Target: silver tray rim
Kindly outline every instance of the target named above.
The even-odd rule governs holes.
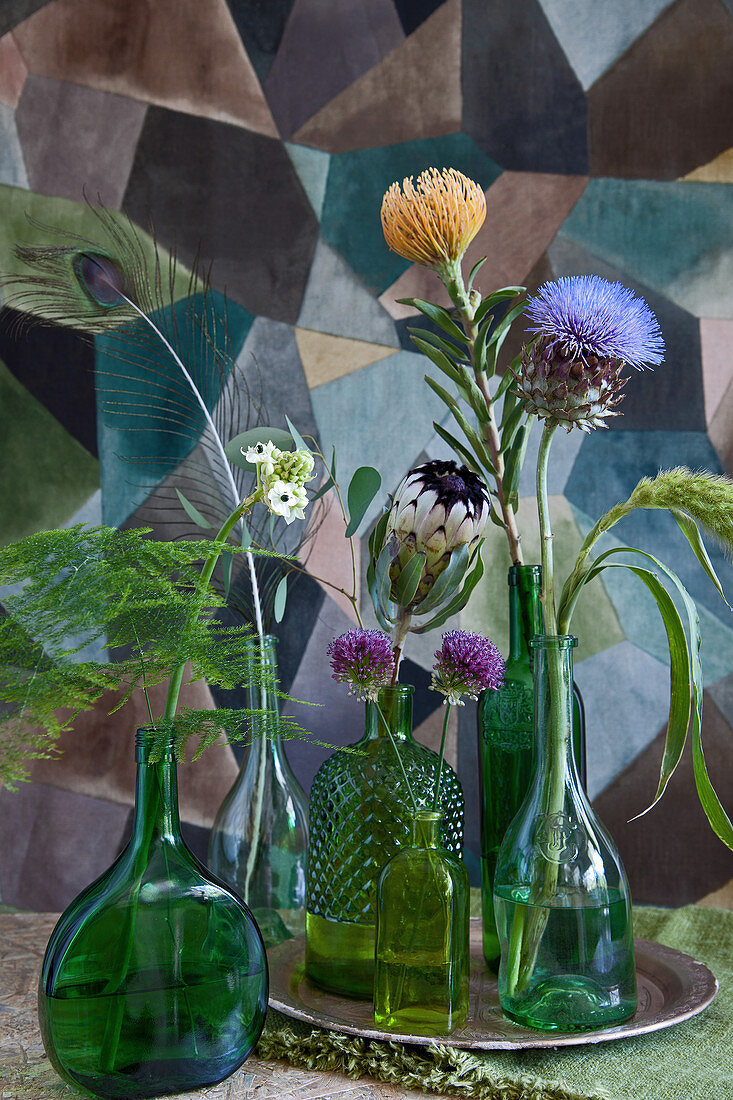
[[[480,1050],[515,1050],[535,1048],[556,1048],[600,1043],[649,1033],[676,1025],[700,1013],[712,1003],[719,989],[718,981],[708,967],[683,952],[652,941],[635,938],[636,973],[639,990],[654,988],[658,1002],[661,990],[662,1004],[652,1011],[641,1006],[633,1017],[616,1027],[577,1033],[531,1031],[502,1016],[502,1032],[485,1025],[470,1011],[466,1026],[447,1036],[427,1036],[365,1026],[353,1010],[363,1013],[369,1002],[336,997],[312,986],[298,971],[304,967],[305,937],[301,935],[268,949],[270,977],[269,1006],[287,1016],[329,1030],[369,1039]],[[499,1009],[494,977],[485,966],[481,950],[480,919],[471,921],[471,1005],[475,1005],[478,994],[475,977],[494,986],[491,1008]],[[307,989],[311,1002],[293,993],[294,986]],[[332,1010],[326,1011],[318,1007],[319,999],[329,1002]],[[335,1002],[339,1012],[332,1011]]]

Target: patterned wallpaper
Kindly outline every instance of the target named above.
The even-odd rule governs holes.
[[[423,383],[424,363],[409,342],[410,311],[395,299],[439,294],[435,277],[386,250],[378,218],[382,193],[394,179],[451,164],[485,188],[489,215],[468,257],[489,256],[477,282],[484,292],[506,284],[537,285],[562,274],[593,273],[620,280],[647,299],[659,318],[669,352],[662,368],[630,379],[622,413],[605,432],[565,434],[555,442],[551,488],[560,561],[599,514],[629,492],[640,476],[673,465],[733,473],[733,3],[729,0],[156,0],[5,0],[0,11],[0,268],[13,271],[15,243],[43,241],[45,224],[95,237],[100,230],[83,197],[122,211],[190,265],[197,252],[214,262],[212,286],[229,300],[230,334],[241,370],[259,387],[273,423],[284,426],[284,414],[336,453],[343,473],[373,463],[390,491],[416,460],[447,454],[432,424],[446,412]],[[620,845],[637,901],[678,904],[707,897],[730,903],[733,862],[698,810],[689,760],[683,761],[661,804],[641,821],[627,822],[650,801],[660,760],[669,697],[663,628],[639,583],[621,576],[588,591],[579,609],[576,678],[587,700],[589,794]],[[19,328],[7,310],[0,328],[0,539],[84,520],[133,526],[151,522],[165,538],[172,490],[185,468],[158,478],[131,478],[123,438],[99,407],[106,350],[67,328]],[[57,910],[110,862],[126,835],[132,801],[132,730],[145,716],[138,710],[108,718],[103,707],[79,720],[60,760],[35,764],[31,782],[0,796],[0,890],[6,904]],[[340,584],[350,567],[337,516],[328,514],[313,543],[306,577],[294,587],[278,637],[283,686],[295,697],[324,704],[295,710],[317,736],[340,745],[361,735],[361,711],[329,677],[323,654],[329,637],[351,624],[349,607],[313,576]],[[659,555],[679,572],[700,606],[706,682],[704,736],[710,772],[728,804],[733,786],[733,622],[667,514],[634,513],[617,538]],[[213,814],[237,770],[235,755],[222,747],[181,772],[186,836],[201,855]],[[498,531],[486,541],[486,577],[460,620],[506,644],[506,552]],[[475,716],[466,706],[452,724],[449,753],[464,783],[468,803],[467,860],[475,873],[478,841]],[[416,683],[416,736],[434,746],[441,730],[437,697],[427,690],[435,636],[411,644],[404,677]],[[527,546],[537,539],[531,496],[533,439],[521,487],[520,517]],[[306,789],[325,753],[294,743],[288,753]],[[714,546],[711,553],[729,594],[733,592],[733,567]],[[188,698],[213,702],[205,685],[191,686]],[[362,562],[373,507],[360,532]]]

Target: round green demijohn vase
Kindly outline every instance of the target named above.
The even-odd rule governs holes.
[[[136,742],[137,780],[132,838],[114,864],[71,903],[54,928],[42,964],[38,1001],[42,1040],[51,1063],[63,1079],[95,1096],[122,1100],[169,1095],[216,1084],[238,1070],[253,1049],[264,1023],[268,992],[266,955],[257,925],[245,904],[197,861],[181,837],[178,811],[176,761],[171,739],[156,753],[154,732],[139,729]]]

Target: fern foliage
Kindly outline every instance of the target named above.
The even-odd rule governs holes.
[[[0,619],[0,694],[7,717],[0,732],[0,781],[10,785],[26,777],[28,759],[53,755],[55,742],[78,713],[92,707],[107,691],[118,693],[122,706],[134,690],[165,681],[176,667],[189,661],[193,680],[203,677],[211,684],[233,689],[245,681],[262,683],[268,673],[258,659],[259,641],[248,624],[223,625],[214,614],[224,601],[211,586],[202,586],[201,563],[211,552],[211,541],[160,542],[149,537],[147,529],[120,531],[107,527],[78,527],[40,532],[0,549],[0,575],[5,613]],[[259,711],[233,711],[178,714],[166,723],[154,716],[161,743],[172,731],[179,751],[190,737],[200,736],[200,749],[216,740],[225,729],[232,741],[247,736],[247,718]],[[94,643],[106,645],[115,657],[109,663],[87,657]],[[286,737],[309,736],[296,723],[283,718],[281,731]],[[242,550],[227,543],[222,554],[239,554]]]

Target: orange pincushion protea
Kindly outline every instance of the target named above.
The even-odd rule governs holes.
[[[410,176],[404,179],[401,190],[398,182],[393,183],[384,196],[381,209],[381,218],[385,240],[391,249],[408,260],[439,270],[451,266],[460,260],[486,218],[486,204],[483,190],[474,182],[453,168],[440,170],[430,168],[420,174],[415,187]]]

